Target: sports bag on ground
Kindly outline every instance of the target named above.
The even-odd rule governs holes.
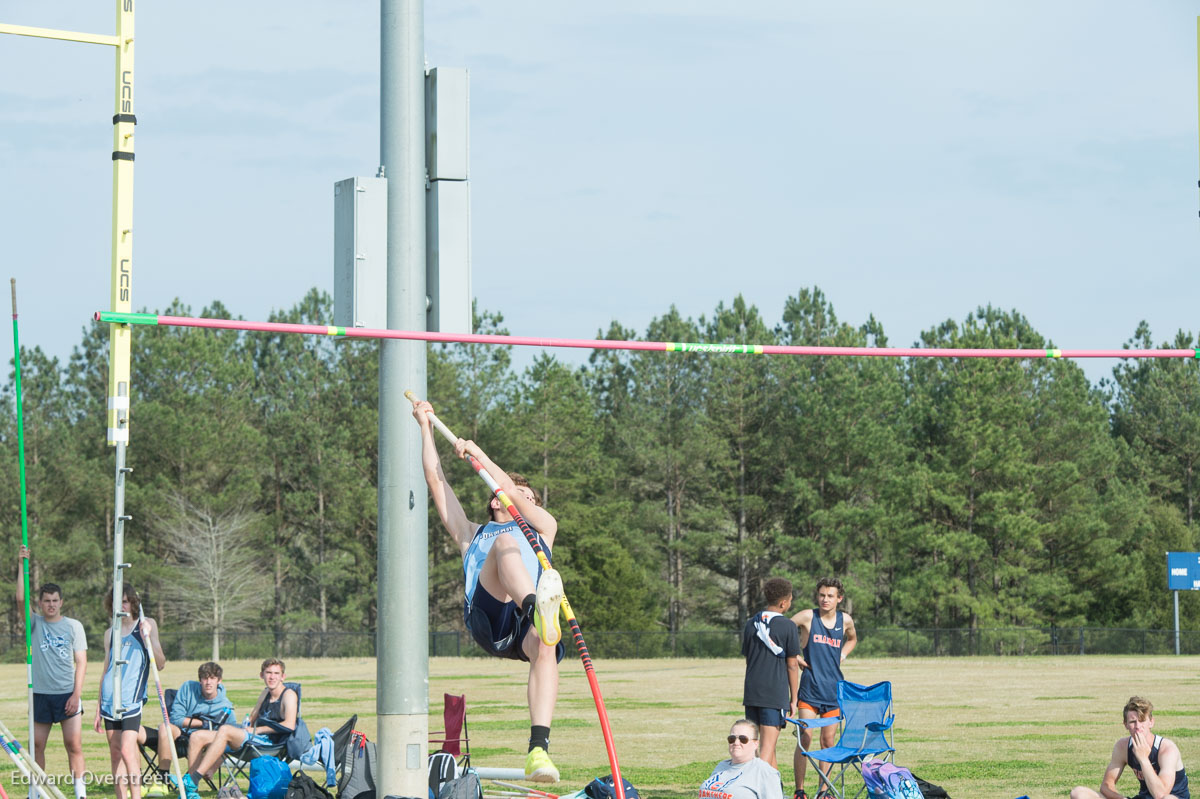
[[[249,799],[285,799],[292,776],[291,771],[287,764],[275,757],[267,756],[261,756],[251,761],[249,772]]]
[[[862,774],[870,799],[924,799],[914,776],[908,769],[880,760],[867,760],[862,763]]]
[[[458,765],[453,755],[443,751],[437,751],[430,754],[428,758],[428,782],[430,799],[438,799],[443,785],[460,776]]]
[[[594,779],[584,789],[584,795],[590,799],[615,799],[616,795],[612,774]],[[625,799],[640,799],[639,793],[629,781],[622,778]]]
[[[358,734],[352,734],[345,751],[342,775],[338,783],[337,794],[338,799],[359,799],[360,797],[372,799],[376,796],[376,784],[374,778],[376,767],[376,744],[367,740]]]
[[[925,799],[951,799],[948,793],[943,787],[933,784],[914,774],[917,785]]]
[[[307,774],[302,771],[297,771],[292,777],[286,792],[286,799],[333,799],[332,794],[323,787],[319,785]]]
[[[482,799],[482,787],[477,773],[472,770],[469,770],[461,776],[450,780],[441,786],[437,799]]]

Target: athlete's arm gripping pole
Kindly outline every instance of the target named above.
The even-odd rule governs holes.
[[[11,285],[13,332],[16,414],[19,469],[19,482],[22,546],[27,549],[29,544],[26,482],[21,381],[21,357],[18,332],[18,319],[15,278],[9,280]],[[31,629],[32,625],[30,578],[30,560],[26,556],[22,561],[22,572],[24,603],[24,623],[27,675],[27,711],[29,751],[33,753],[35,732],[33,698]],[[31,787],[30,798],[34,798]]]
[[[626,799],[608,717],[589,653],[577,620],[565,595],[561,607],[571,629],[574,640],[579,651],[596,707],[609,760],[617,799]],[[525,535],[544,570],[548,570],[552,567],[534,532],[504,491],[478,460],[468,453],[464,453],[464,457],[497,497]],[[428,419],[440,433],[452,443],[457,442],[457,437],[433,412],[427,412]],[[415,405],[418,400],[412,391],[406,391],[405,396]]]

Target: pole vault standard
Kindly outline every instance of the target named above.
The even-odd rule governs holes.
[[[116,35],[97,34],[0,23],[0,33],[103,45],[115,48],[115,73],[112,166],[113,184],[110,297],[112,310],[126,312],[132,310],[133,200],[135,109],[134,82],[135,60],[135,0],[113,0],[116,13]],[[124,513],[125,482],[130,470],[125,465],[128,437],[131,330],[115,325],[110,331],[109,384],[107,403],[107,443],[115,448],[113,607],[112,625],[114,642],[119,642],[123,572],[130,565],[123,562],[124,523],[131,518]],[[114,660],[113,713],[117,720],[124,718],[125,706],[120,691],[123,662],[118,658]]]
[[[577,620],[564,593],[561,607],[571,629],[574,640],[579,651],[586,675],[595,703],[610,764],[616,799],[625,799],[623,783],[607,714],[590,655]],[[478,460],[468,453],[464,453],[464,457],[503,505],[505,509],[516,522],[530,544],[544,570],[550,570],[552,567],[536,535],[506,494]],[[429,420],[448,441],[453,443],[458,439],[434,413],[428,412]],[[415,405],[418,400],[412,391],[406,391],[405,396]]]
[[[1200,359],[1200,349],[1131,349],[1097,350],[1074,349],[934,348],[856,347],[701,343],[591,339],[570,339],[392,330],[170,316],[144,313],[98,312],[93,314],[96,321],[121,325],[169,326],[317,335],[352,338],[418,340],[439,343],[470,343],[551,348],[570,348],[734,354],[949,358],[1081,359],[1086,358],[1183,358]]]

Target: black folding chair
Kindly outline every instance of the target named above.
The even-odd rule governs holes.
[[[335,774],[339,783],[345,768],[345,757],[349,747],[349,743],[358,719],[357,713],[351,717],[332,734],[333,744]]]
[[[237,751],[228,753],[219,767],[229,775],[222,780],[222,784],[242,778],[249,779],[249,768],[252,761],[259,757],[273,757],[288,762],[286,738],[282,738],[278,743],[267,745],[256,745],[247,740]],[[296,682],[286,682],[285,687],[294,690],[297,695],[297,723],[301,717],[301,684]],[[277,729],[282,733],[291,733],[288,729],[268,719],[257,719],[254,724],[270,726]]]
[[[162,780],[170,773],[171,769],[170,763],[160,765],[158,752],[159,736],[159,727],[144,726],[145,734],[145,741],[139,743],[139,748],[145,764],[141,779],[144,784],[149,783],[152,777]],[[177,756],[184,759],[187,754],[188,740],[186,735],[181,735],[176,738],[174,743]],[[166,689],[163,693],[164,700],[168,709],[172,706],[178,689]],[[217,786],[206,776],[204,780],[211,789],[215,791]],[[150,716],[143,716],[148,720]]]

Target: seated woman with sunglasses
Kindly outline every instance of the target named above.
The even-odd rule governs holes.
[[[716,765],[711,775],[700,787],[698,799],[782,799],[782,786],[779,772],[757,756],[759,734],[757,725],[742,718],[734,723],[727,738],[730,756]]]

